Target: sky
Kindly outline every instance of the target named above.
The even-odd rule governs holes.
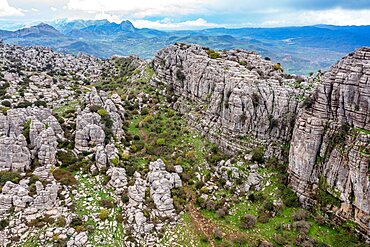
[[[22,26],[26,26],[44,22],[50,22],[63,19],[71,20],[78,19],[107,19],[118,23],[124,20],[131,20],[136,27],[141,28],[145,27],[166,30],[202,29],[216,27],[266,27],[299,26],[321,24],[344,25],[370,25],[370,0],[251,0],[0,0],[0,29],[13,30]]]

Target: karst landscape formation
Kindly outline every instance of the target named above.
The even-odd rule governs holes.
[[[370,46],[369,26],[358,27],[363,41],[349,43],[343,38],[335,49],[327,49],[320,58],[323,62],[326,55],[337,58],[331,65],[312,63],[313,57],[302,60],[306,53],[295,56],[300,47],[307,53],[307,44],[298,42],[291,51],[294,63],[275,60],[285,56],[280,52],[275,52],[276,42],[257,51],[238,46],[253,29],[239,29],[244,34],[227,45],[230,49],[216,49],[213,42],[221,42],[220,30],[170,32],[136,28],[128,20],[118,24],[106,21],[60,22],[56,25],[42,24],[13,31],[0,31],[0,112],[0,246],[56,246],[169,246],[239,246],[262,247],[284,246],[321,247],[370,247]],[[146,55],[113,56],[114,50],[103,54],[108,37],[133,49],[149,51]],[[290,29],[276,27],[275,32],[288,32],[287,36],[300,35],[310,29],[328,30],[351,39],[344,27],[313,26]],[[89,41],[89,46],[60,48],[61,40],[74,44],[79,35]],[[196,41],[202,35],[208,35],[207,42],[212,41],[209,48]],[[324,48],[312,45],[309,50],[319,54]],[[234,29],[222,29],[232,37]],[[152,43],[156,51],[146,50]],[[304,75],[298,72],[317,69]],[[88,51],[94,41],[94,52]]]

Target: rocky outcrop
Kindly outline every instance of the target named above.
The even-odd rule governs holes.
[[[291,137],[300,97],[304,95],[303,90],[296,89],[290,85],[296,79],[285,79],[279,65],[274,65],[269,61],[262,59],[257,53],[239,50],[232,50],[218,53],[221,59],[214,59],[209,56],[210,51],[206,48],[196,45],[188,45],[178,43],[160,51],[153,61],[153,66],[156,73],[152,83],[158,86],[164,83],[166,87],[167,95],[177,102],[174,105],[179,111],[186,114],[191,123],[204,133],[207,133],[211,140],[226,150],[234,153],[240,150],[245,150],[261,142],[268,144],[289,142]]]
[[[25,138],[22,134],[17,137],[0,137],[0,170],[24,171],[28,170],[30,166],[31,162],[31,155],[29,150],[27,147],[27,143]]]
[[[113,167],[109,169],[108,170],[106,174],[110,177],[109,183],[108,181],[108,186],[112,187],[118,194],[122,194],[127,187],[127,183],[126,170],[123,168]]]
[[[297,120],[292,138],[289,159],[290,185],[298,194],[305,205],[313,205],[322,199],[316,194],[321,190],[336,198],[338,202],[336,206],[330,209],[341,218],[354,220],[364,232],[370,235],[370,183],[369,179],[370,163],[370,48],[362,48],[346,56],[335,65],[324,75],[322,82],[313,93],[311,97],[312,104],[308,105],[303,111]]]
[[[31,160],[35,158],[39,160],[40,165],[56,165],[57,140],[63,137],[63,132],[60,125],[56,119],[52,114],[51,110],[37,107],[30,107],[28,108],[11,109],[7,111],[7,115],[2,117],[2,122],[0,126],[0,170],[11,170],[26,171],[30,168]]]
[[[170,173],[166,171],[166,167],[162,160],[158,158],[158,160],[149,164],[149,172],[147,176],[147,181],[150,188],[150,195],[156,205],[157,211],[158,216],[164,217],[169,216],[176,216],[176,213],[174,209],[173,200],[171,196],[171,189],[181,187],[182,185],[181,179],[177,173]]]

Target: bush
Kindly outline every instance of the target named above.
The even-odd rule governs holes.
[[[104,110],[106,109],[100,108],[102,109],[97,110],[97,113],[102,117],[108,116],[109,115],[108,111]]]
[[[248,229],[254,228],[257,222],[257,220],[255,216],[249,214],[245,214],[243,217],[242,221],[240,225],[241,228]]]
[[[56,156],[58,160],[62,162],[62,167],[66,167],[73,164],[77,162],[78,160],[74,153],[73,152],[69,150],[65,151],[60,151],[62,150],[58,151]]]
[[[156,144],[160,146],[166,145],[165,144],[166,140],[163,138],[159,138],[156,140]]]
[[[73,217],[71,221],[70,226],[75,228],[75,227],[83,225],[83,221],[82,220],[79,216],[74,216],[76,217]]]
[[[215,228],[213,232],[214,238],[217,240],[222,240],[223,237],[223,233],[220,229],[216,228]]]
[[[21,102],[17,104],[16,108],[26,108],[33,105],[31,104],[33,103],[26,101],[22,102]]]
[[[263,147],[260,147],[256,148],[251,151],[252,155],[252,161],[255,162],[262,164],[264,161],[264,149]]]
[[[72,173],[68,171],[63,169],[58,168],[54,170],[53,173],[54,178],[63,185],[70,186],[76,185],[77,182],[75,178],[72,174]]]
[[[213,59],[216,59],[221,57],[221,55],[219,53],[215,51],[210,49],[210,50],[207,51],[208,56]]]
[[[100,203],[101,206],[107,208],[113,208],[114,206],[113,202],[110,200],[101,200]]]
[[[38,100],[34,102],[34,105],[38,107],[42,106],[46,108],[47,107],[47,103],[46,102],[41,100]]]
[[[7,181],[10,181],[14,183],[18,183],[20,181],[21,177],[21,176],[18,172],[8,171],[0,171],[0,186],[4,186]]]
[[[258,217],[258,222],[263,223],[268,223],[271,216],[269,214],[262,212],[264,213],[260,213]]]
[[[311,227],[311,224],[310,223],[303,220],[295,222],[293,224],[293,229],[299,232],[300,234],[307,235]]]
[[[63,216],[59,216],[56,221],[56,225],[59,227],[65,227],[66,225],[66,221],[64,217]]]
[[[294,221],[298,221],[305,220],[306,218],[306,211],[303,209],[298,209],[293,215],[293,219]]]
[[[5,229],[9,224],[9,221],[7,219],[3,219],[1,220],[0,221],[0,231]]]
[[[176,78],[181,81],[184,81],[186,78],[185,74],[179,69],[176,71]]]
[[[284,187],[282,190],[282,199],[284,203],[287,207],[300,207],[300,203],[298,198],[296,194],[289,188],[285,186]]]
[[[8,100],[4,100],[4,102],[3,100],[1,104],[6,107],[11,107],[11,104]]]
[[[271,212],[274,211],[274,206],[272,202],[271,201],[267,201],[266,203],[265,201],[264,208],[264,209]]]
[[[105,221],[107,218],[108,220],[109,214],[109,210],[105,209],[102,209],[99,214],[99,216],[100,220]]]
[[[30,126],[32,122],[31,120],[27,120],[23,125],[23,134],[25,137],[28,144],[30,144],[31,143],[29,135],[30,133]]]

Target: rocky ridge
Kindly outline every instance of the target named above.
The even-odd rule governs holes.
[[[259,222],[265,224],[273,217],[285,217],[284,207],[297,206],[296,196],[284,185],[288,182],[283,171],[289,145],[289,183],[305,207],[318,203],[325,212],[325,217],[332,213],[343,220],[354,220],[362,232],[368,235],[369,223],[368,171],[369,165],[369,110],[368,74],[369,49],[363,48],[343,59],[324,75],[320,73],[309,78],[284,74],[281,66],[261,57],[257,53],[239,50],[215,51],[199,46],[178,43],[159,52],[152,61],[144,61],[136,57],[118,58],[103,60],[83,55],[77,57],[58,53],[39,47],[26,48],[1,44],[0,112],[0,240],[3,245],[20,245],[30,241],[46,246],[83,246],[110,245],[149,246],[198,245],[197,234],[204,234],[202,242],[224,239],[241,243],[246,234],[236,229],[250,227],[245,223],[235,225],[234,220],[244,220],[239,214],[251,209],[257,212]],[[272,239],[252,234],[249,243],[254,246],[271,246],[266,239],[282,245],[286,238],[277,229],[300,231],[293,244],[312,247],[320,241],[307,232],[314,221],[304,222],[305,216],[293,216],[294,222],[272,226],[277,235]],[[232,156],[231,160],[215,146],[207,142],[206,137]],[[202,218],[205,211],[218,216],[212,220]],[[194,126],[201,134],[196,133],[188,126]],[[248,215],[252,222],[257,220],[253,215]],[[221,221],[230,221],[226,228]],[[322,226],[316,226],[323,233]]]
[[[312,94],[312,105],[304,109],[297,120],[291,143],[289,159],[290,184],[298,194],[301,200],[307,204],[312,205],[319,202],[316,195],[318,189],[337,198],[338,202],[332,210],[337,215],[345,219],[353,219],[369,236],[370,232],[370,191],[369,172],[370,162],[369,158],[370,138],[370,104],[369,100],[370,90],[369,80],[370,72],[370,48],[362,48],[345,57],[324,74],[322,82]]]

